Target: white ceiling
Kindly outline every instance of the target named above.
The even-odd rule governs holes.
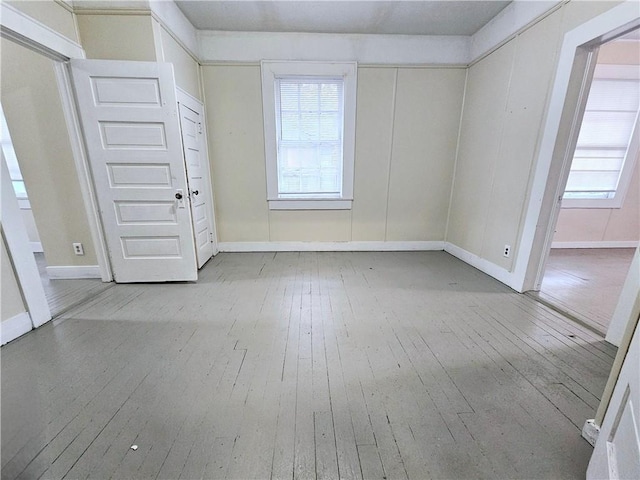
[[[425,1],[418,0],[374,1],[349,0],[265,1],[241,0],[176,0],[177,5],[197,29],[204,30],[261,32],[338,33],[427,35],[471,35],[476,32],[511,2],[495,0],[486,1],[478,0],[459,1],[455,0]]]

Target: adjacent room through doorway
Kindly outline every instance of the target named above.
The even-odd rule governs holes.
[[[551,250],[539,294],[540,299],[570,315],[604,335],[607,331],[630,266],[640,235],[640,177],[638,165],[638,117],[640,93],[640,30],[636,30],[600,46],[593,67],[593,77],[589,91],[557,222]]]
[[[54,199],[64,199],[66,195],[64,185],[42,181],[48,174],[48,169],[62,170],[59,161],[60,152],[54,153],[33,148],[33,142],[23,141],[14,146],[12,131],[22,134],[29,125],[38,131],[38,125],[32,121],[45,107],[56,111],[62,117],[61,107],[51,100],[43,104],[28,105],[24,100],[26,85],[20,81],[24,72],[3,71],[2,100],[0,107],[1,148],[3,158],[7,166],[29,242],[29,247],[34,255],[40,277],[51,313],[54,317],[110,287],[110,283],[103,283],[100,278],[64,278],[69,267],[60,266],[60,259],[66,257],[82,258],[86,253],[91,256],[91,246],[81,241],[70,243],[60,241],[62,227],[55,219],[61,215],[68,215],[69,204],[63,210]],[[24,62],[37,59],[32,68],[43,78],[54,80],[52,88],[56,88],[51,64],[53,60],[44,58],[18,45],[2,40],[3,55],[19,58]]]

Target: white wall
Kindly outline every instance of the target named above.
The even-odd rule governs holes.
[[[63,113],[52,60],[3,38],[0,42],[2,51],[0,62],[2,71],[0,97],[15,151],[28,192],[30,202],[49,266],[67,266],[96,265],[97,260],[80,191],[79,182]],[[84,243],[85,256],[73,255],[72,242]]]
[[[77,15],[77,19],[81,44],[85,51],[87,58],[97,59],[143,61],[156,61],[156,49],[154,38],[152,18],[149,13],[142,13],[138,15],[98,14],[92,11],[85,11]]]
[[[524,31],[489,55],[470,67],[449,220],[447,241],[476,257],[507,272],[513,269],[513,260],[517,255],[529,189],[551,86],[556,70],[558,55],[564,33],[605,11],[615,6],[616,2],[586,2],[574,1],[566,4]],[[509,259],[502,255],[505,243],[512,246]]]
[[[210,150],[215,197],[217,228],[220,242],[276,242],[299,241],[334,242],[365,241],[444,241],[444,236],[466,70],[458,68],[405,68],[366,66],[358,69],[358,88],[354,200],[352,210],[330,211],[269,211],[266,199],[265,163],[260,75],[260,65],[203,65],[204,90],[208,120]]]
[[[158,61],[172,63],[174,66],[174,73],[177,86],[181,88],[192,96],[202,101],[202,95],[200,81],[200,68],[199,64],[182,45],[181,46],[169,32],[154,19],[154,32]]]

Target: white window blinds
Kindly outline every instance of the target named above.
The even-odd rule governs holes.
[[[342,193],[343,152],[344,78],[287,76],[275,78],[278,190],[279,197],[323,197],[327,198],[340,197]]]
[[[591,87],[578,139],[564,196],[565,199],[609,199],[614,198],[621,176],[630,141],[636,124],[640,102],[640,83],[637,66],[617,65],[598,65]]]

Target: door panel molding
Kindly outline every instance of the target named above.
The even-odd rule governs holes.
[[[187,196],[187,179],[184,162],[173,71],[173,66],[167,63],[95,60],[71,60],[71,73],[86,145],[87,156],[103,227],[114,279],[121,283],[140,282],[197,281],[196,255],[192,230],[191,209]]]
[[[202,102],[178,87],[176,88],[178,104],[183,105],[198,114],[201,125],[199,133],[197,126],[194,126],[196,135],[201,135],[200,141],[200,145],[202,176],[202,180],[201,184],[204,185],[205,191],[199,195],[204,194],[206,198],[204,204],[206,208],[206,215],[208,218],[210,238],[208,239],[212,245],[212,254],[215,255],[219,252],[217,234],[215,220],[215,208],[213,191],[214,187],[210,171],[210,163],[208,151],[207,126],[206,121],[205,108]],[[196,245],[201,244],[205,240],[194,230],[194,235],[196,238]],[[193,211],[194,221],[201,213],[197,209]],[[188,154],[185,149],[185,162],[188,161]],[[200,189],[197,185],[195,188]]]

